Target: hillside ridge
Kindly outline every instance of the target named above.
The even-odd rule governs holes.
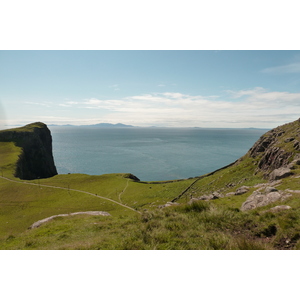
[[[52,138],[51,133],[47,126],[41,122],[34,122],[23,127],[4,130],[0,132],[0,142],[13,142],[16,146],[21,148],[21,153],[16,163],[14,176],[23,179],[28,180],[51,177],[58,174],[54,161],[52,150]]]
[[[263,135],[249,150],[244,156],[231,164],[213,172],[192,178],[171,181],[149,182],[139,181],[134,175],[125,173],[96,175],[76,174],[65,174],[34,181],[24,181],[12,177],[13,167],[23,154],[21,145],[23,140],[30,139],[39,143],[35,139],[40,131],[46,134],[45,123],[34,123],[21,128],[5,131],[0,133],[1,167],[0,186],[1,190],[0,205],[0,249],[183,249],[249,249],[300,249],[300,160],[299,156],[300,122],[298,120],[273,129]],[[105,212],[111,215],[90,215],[91,212]],[[17,133],[23,130],[22,139]],[[37,221],[40,226],[31,228]]]
[[[284,168],[289,168],[289,164],[295,160],[300,159],[300,118],[298,120],[279,126],[267,132],[258,139],[255,143],[249,150],[245,156],[241,157],[238,161],[238,163],[250,157],[257,166],[256,173],[263,172],[264,178],[269,179],[271,174],[275,169]]]

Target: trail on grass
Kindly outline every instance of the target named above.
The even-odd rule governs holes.
[[[121,191],[118,197],[120,202],[122,203],[121,197],[124,192],[125,192],[127,188],[129,183],[129,179],[127,179],[127,182],[125,187],[122,191],[122,193]]]
[[[114,203],[141,214],[140,212],[131,207],[114,200],[106,197],[100,196],[94,193],[91,193],[86,191],[68,188],[63,187],[53,186],[36,183],[22,181],[18,181],[1,176],[0,177],[1,178],[15,183],[31,185],[42,187],[60,189],[70,191],[72,191],[86,194],[103,199]],[[128,181],[127,184],[125,188],[122,192],[123,193],[127,187],[128,185]],[[119,194],[119,198],[120,200],[120,196]]]

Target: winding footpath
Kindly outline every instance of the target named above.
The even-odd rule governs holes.
[[[0,176],[2,179],[16,183],[23,184],[32,185],[42,187],[60,189],[70,191],[72,191],[86,194],[99,198],[112,202],[116,204],[124,207],[131,210],[141,214],[140,212],[135,209],[131,207],[114,200],[106,197],[100,196],[96,194],[81,190],[74,189],[62,187],[46,185],[42,184],[29,182],[23,181],[18,181],[4,177],[5,176]],[[128,181],[127,184],[125,188],[122,192],[123,193],[127,187],[128,185]],[[119,198],[120,200],[120,196],[119,194]]]
[[[127,188],[129,183],[129,179],[128,178],[125,188],[121,191],[123,192],[120,192],[118,197],[120,202],[122,203],[121,196],[125,191]]]

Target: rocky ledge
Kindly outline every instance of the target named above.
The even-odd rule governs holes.
[[[257,160],[257,172],[263,172],[266,178],[274,180],[292,175],[291,169],[294,164],[300,164],[300,156],[299,152],[300,148],[300,119],[296,120],[296,121],[280,126],[269,131],[260,138],[252,147],[247,154],[250,157]],[[275,169],[280,169],[276,174],[272,173]],[[278,176],[279,173],[283,174]]]

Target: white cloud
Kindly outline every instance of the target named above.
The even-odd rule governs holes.
[[[244,96],[256,95],[265,91],[266,90],[261,87],[255,87],[257,88],[246,90],[242,90],[236,91],[230,90],[226,90],[227,93],[230,94],[231,97],[235,99],[240,98]]]
[[[276,92],[269,92],[262,88],[256,88],[251,90],[227,91],[227,98],[213,96],[205,97],[200,95],[194,96],[178,93],[157,93],[140,95],[118,99],[113,99],[101,100],[92,98],[84,101],[85,108],[107,110],[106,118],[125,123],[135,125],[193,126],[220,127],[273,127],[293,120],[299,117],[298,114],[300,103],[300,93]]]
[[[114,85],[110,85],[109,88],[114,89],[116,91],[120,90],[119,85],[117,84],[112,84]]]
[[[285,65],[273,67],[263,69],[261,72],[263,73],[276,74],[294,73],[300,73],[300,62],[295,62],[297,63],[293,63]]]
[[[191,127],[195,126],[206,127],[258,127],[271,128],[299,118],[300,106],[300,93],[269,91],[261,87],[250,89],[225,91],[223,95],[215,96],[192,95],[172,92],[135,95],[129,97],[105,99],[90,98],[79,101],[73,101],[69,100],[56,105],[49,103],[26,102],[31,105],[38,105],[41,109],[35,110],[34,115],[25,119],[23,110],[20,116],[15,116],[13,120],[15,124],[32,122],[38,120],[51,124],[89,124],[105,122],[112,123],[122,123],[140,126],[154,125],[158,126]],[[51,104],[51,109],[45,109]],[[49,112],[49,116],[45,115]]]
[[[52,105],[52,103],[48,102],[37,102],[25,101],[25,105],[26,104],[37,106],[51,107]]]
[[[58,106],[65,107],[72,107],[78,104],[79,102],[72,101],[68,101],[63,103],[58,104]]]

